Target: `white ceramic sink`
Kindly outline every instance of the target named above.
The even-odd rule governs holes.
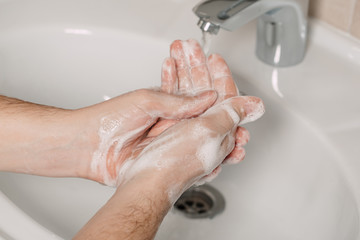
[[[247,152],[246,160],[235,167],[224,167],[223,173],[210,184],[221,192],[227,204],[223,213],[212,219],[193,220],[187,218],[173,210],[166,217],[157,235],[157,240],[204,239],[208,240],[229,239],[261,240],[265,239],[288,240],[359,240],[360,172],[359,156],[360,122],[360,42],[317,22],[312,21],[308,51],[303,63],[292,68],[276,69],[266,65],[257,60],[254,53],[255,39],[255,24],[251,23],[232,33],[222,31],[214,38],[211,51],[222,54],[228,62],[236,79],[240,91],[263,98],[267,111],[262,119],[247,126],[253,136],[246,148]],[[196,25],[197,19],[190,10],[196,2],[189,0],[115,1],[75,0],[0,0],[0,94],[16,97],[34,102],[68,108],[78,108],[99,102],[134,89],[158,86],[160,82],[160,69],[162,61],[168,54],[169,46],[174,39],[201,38],[201,34]],[[7,173],[0,173],[0,239],[70,239],[110,197],[115,190],[96,183],[79,179],[55,179]]]

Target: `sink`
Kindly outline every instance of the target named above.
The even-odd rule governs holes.
[[[360,42],[320,22],[312,20],[310,24],[310,36],[306,58],[302,64],[289,68],[273,68],[259,61],[254,54],[256,29],[254,21],[233,33],[222,31],[213,38],[210,51],[220,53],[228,62],[240,91],[245,94],[259,96],[264,100],[267,111],[263,118],[245,126],[250,130],[251,140],[246,147],[247,154],[245,160],[238,165],[224,168],[221,175],[209,184],[222,194],[226,203],[224,211],[210,219],[188,219],[173,208],[166,217],[157,234],[156,240],[199,239],[216,240],[221,238],[255,240],[265,239],[324,240],[359,240],[360,170],[358,141],[360,137],[360,101],[358,93],[360,88]],[[195,1],[187,0],[166,0],[140,1],[50,0],[0,0],[0,94],[19,98],[38,103],[73,109],[97,103],[131,90],[158,86],[160,82],[160,68],[163,60],[169,53],[169,46],[174,39],[201,38],[201,34],[196,24],[197,19],[191,11]],[[7,209],[0,216],[0,239],[70,239],[112,195],[115,190],[87,180],[38,177],[11,173],[0,173],[0,209]],[[18,234],[21,227],[23,235]]]

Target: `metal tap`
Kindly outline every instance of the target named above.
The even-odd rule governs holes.
[[[232,31],[257,18],[257,30],[256,53],[259,59],[272,66],[283,67],[295,65],[301,62],[304,57],[306,48],[307,32],[307,22],[308,0],[204,0],[194,7],[193,11],[199,18],[198,24],[202,31],[217,34],[220,28],[230,31]]]

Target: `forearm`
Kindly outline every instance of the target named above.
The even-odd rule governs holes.
[[[77,175],[77,166],[73,166],[73,158],[68,157],[72,151],[71,142],[74,138],[75,131],[71,128],[70,117],[70,111],[31,103],[11,98],[0,96],[0,170],[48,176],[73,176]]]
[[[94,239],[99,240],[104,239],[109,240],[113,239],[132,240],[149,240],[154,238],[158,228],[171,206],[165,181],[158,177],[143,174],[135,180],[130,181],[124,185],[119,187],[114,195],[107,203],[83,228],[73,239],[80,240],[84,239],[89,240]]]

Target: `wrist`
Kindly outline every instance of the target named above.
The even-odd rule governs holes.
[[[0,131],[0,137],[3,141],[0,142],[0,170],[47,176],[73,176],[77,174],[78,167],[70,156],[71,148],[76,129],[70,127],[72,111],[30,103],[15,99],[3,97],[0,100],[1,109],[2,113],[0,117],[1,122]]]
[[[31,160],[37,162],[37,166],[34,168],[40,172],[36,175],[43,175],[53,177],[78,177],[83,175],[85,163],[84,165],[85,156],[81,146],[84,144],[83,138],[86,138],[83,133],[80,127],[79,128],[80,123],[76,117],[75,111],[71,110],[55,109],[49,115],[43,118],[39,116],[39,129],[37,130],[38,134],[38,138],[34,145],[34,147],[37,151]]]
[[[71,174],[70,177],[78,177],[96,181],[101,182],[97,175],[92,171],[91,167],[91,163],[98,139],[97,131],[93,130],[98,128],[98,122],[92,117],[92,113],[88,113],[87,109],[80,109],[71,111],[64,115],[63,121],[64,133],[64,149],[67,149],[66,154],[68,159],[66,168],[70,170],[69,174]]]
[[[148,171],[131,179],[119,187],[114,194],[106,204],[80,231],[74,239],[153,239],[160,224],[171,207],[166,191],[166,185],[159,177]]]
[[[155,192],[161,193],[162,199],[164,199],[169,203],[167,204],[173,205],[180,196],[185,191],[200,179],[203,174],[202,170],[195,171],[196,167],[193,166],[188,168],[184,168],[183,166],[172,166],[170,167],[166,167],[158,168],[154,167],[145,169],[137,172],[133,175],[123,176],[125,178],[120,183],[117,189],[122,189],[130,183],[135,183],[142,182],[142,188],[151,190]]]

